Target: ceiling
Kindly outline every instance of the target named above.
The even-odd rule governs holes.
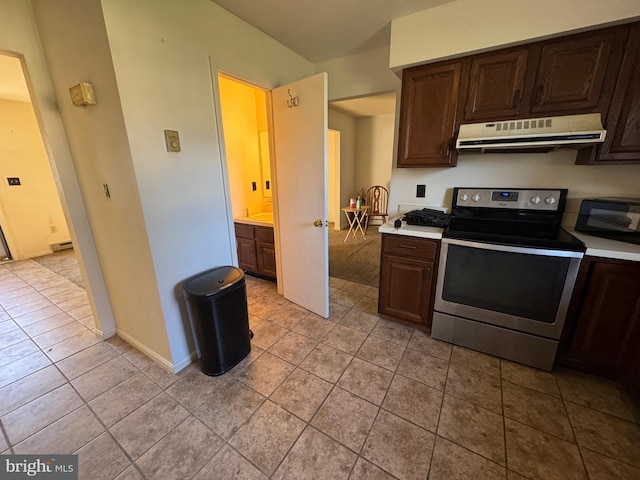
[[[258,1],[254,0],[211,0],[307,59],[316,63],[389,45],[391,20],[454,1],[455,0],[325,0],[321,1],[281,0]]]
[[[329,102],[331,108],[356,118],[388,114],[394,114],[396,106],[396,92],[382,94],[356,98]]]
[[[321,2],[308,2],[297,0],[271,0],[267,2],[251,0],[212,0],[297,53],[315,63],[389,45],[391,19],[411,14],[450,2],[455,0],[325,0]],[[355,117],[395,113],[395,93],[379,95],[331,102],[331,107]],[[17,58],[0,55],[0,98],[21,101],[30,101],[20,62]]]

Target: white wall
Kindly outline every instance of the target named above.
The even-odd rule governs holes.
[[[342,206],[348,206],[350,197],[354,195],[358,189],[355,185],[355,119],[350,116],[329,108],[328,113],[329,114],[328,123],[329,128],[340,132],[340,202]],[[343,214],[340,218],[340,228],[346,228],[348,224],[346,219]]]
[[[103,268],[103,273],[109,293],[119,335],[133,342],[169,367],[171,363],[171,354],[166,330],[158,322],[163,317],[155,275],[136,178],[136,174],[129,149],[127,130],[125,125],[99,0],[82,1],[82,9],[75,0],[62,0],[57,2],[39,1],[34,2],[36,18],[73,157],[75,166]],[[81,108],[72,106],[67,88],[81,81],[93,83],[97,102],[95,106]],[[110,199],[104,194],[103,183],[109,185]]]
[[[51,243],[70,241],[70,236],[54,180],[31,103],[0,99],[0,207],[2,211],[2,226],[14,260],[18,260],[51,253]],[[20,177],[21,186],[8,186],[7,177]]]
[[[21,59],[24,68],[31,97],[53,175],[74,246],[80,254],[79,265],[89,297],[97,326],[107,337],[115,332],[115,324],[94,241],[93,233],[89,224],[81,191],[74,167],[54,92],[42,49],[30,2],[26,0],[3,0],[0,4],[0,51]]]
[[[211,76],[211,66],[268,88],[313,74],[313,65],[208,0],[171,1],[145,0],[133,2],[125,0],[62,0],[55,3],[37,0],[45,44],[52,50],[50,62],[54,66],[60,103],[67,98],[66,88],[80,80],[94,81],[100,110],[86,109],[87,114],[73,113],[69,121],[77,141],[74,151],[75,162],[92,164],[96,173],[84,175],[81,182],[92,202],[91,220],[102,225],[125,227],[117,233],[100,230],[100,248],[109,253],[108,241],[115,241],[124,258],[108,258],[114,262],[110,284],[127,285],[117,295],[123,310],[116,315],[136,342],[177,370],[188,364],[193,348],[180,285],[186,277],[216,266],[230,264],[234,257],[225,184],[214,98],[215,79]],[[182,150],[179,154],[165,151],[163,129],[179,130]],[[93,191],[102,189],[103,177],[113,186],[111,203]],[[120,202],[130,201],[130,220],[120,218]],[[96,10],[102,10],[104,28],[97,19]],[[139,300],[137,307],[130,302],[136,296]],[[162,337],[167,338],[168,348],[164,348]],[[105,28],[108,45],[103,41]]]
[[[640,193],[640,165],[620,165],[600,166],[574,165],[576,152],[571,150],[559,150],[545,154],[466,155],[458,157],[458,166],[453,168],[434,168],[430,169],[394,168],[390,198],[390,213],[396,213],[398,204],[413,204],[451,207],[452,187],[488,187],[507,188],[512,187],[569,188],[569,199],[566,212],[577,212],[582,198],[594,196],[619,196],[638,197]],[[415,199],[416,184],[426,184],[426,199]]]
[[[316,64],[315,72],[327,72],[329,80],[329,100],[343,99],[384,92],[399,91],[401,81],[389,68],[389,46],[357,54],[341,57]]]
[[[535,0],[458,0],[415,14],[392,20],[391,32],[389,66],[395,69],[457,56],[464,53],[474,53],[557,35],[563,32],[577,31],[640,17],[640,2],[636,0]]]
[[[162,309],[174,364],[182,365],[190,353],[189,334],[178,289],[182,280],[206,269],[231,263],[235,246],[227,217],[226,200],[218,134],[210,65],[255,84],[269,88],[313,74],[313,65],[209,0],[174,1],[170,0],[104,0],[102,4],[112,57],[155,271]],[[166,153],[162,132],[166,128],[178,130],[181,136],[182,152],[177,154]]]
[[[355,164],[354,183],[358,190],[362,188],[366,189],[374,185],[382,185],[389,189],[394,153],[394,132],[395,114],[390,114],[358,118],[355,121]]]

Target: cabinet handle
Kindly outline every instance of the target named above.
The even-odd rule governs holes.
[[[446,160],[448,159],[450,152],[450,146],[448,142],[444,144],[443,145],[444,148],[441,149],[442,154],[442,158]]]
[[[521,90],[519,89],[515,91],[514,94],[512,101],[512,107],[510,108],[514,109],[518,107],[520,102],[521,92]]]
[[[415,250],[417,247],[416,246],[408,245],[399,245],[400,248],[410,249]]]

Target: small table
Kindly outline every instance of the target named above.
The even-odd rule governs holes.
[[[342,210],[345,214],[350,226],[344,241],[345,242],[347,241],[350,235],[352,235],[354,239],[358,240],[357,235],[357,231],[360,231],[364,240],[366,239],[365,232],[362,227],[362,219],[366,216],[366,212],[369,206],[364,205],[359,208],[344,207]]]

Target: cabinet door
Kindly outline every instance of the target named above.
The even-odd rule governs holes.
[[[528,49],[523,49],[506,53],[475,58],[471,62],[469,86],[464,116],[465,120],[495,120],[505,117],[521,115],[521,103],[524,86],[525,72],[527,67]]]
[[[625,380],[632,396],[639,405],[640,403],[640,348],[637,347],[640,345],[640,323],[637,322],[630,337],[629,345],[632,345],[627,350],[622,361],[622,368]]]
[[[243,238],[236,238],[239,267],[249,272],[257,273],[258,269],[255,241]]]
[[[606,123],[607,137],[598,152],[594,163],[598,164],[621,163],[640,163],[640,27],[636,27],[631,31],[610,109]]]
[[[455,166],[457,154],[453,146],[456,124],[456,116],[461,70],[461,61],[442,65],[414,67],[403,72],[401,107],[399,133],[399,147],[397,167]]]
[[[637,345],[631,345],[630,340],[631,332],[640,322],[640,265],[630,262],[614,262],[595,260],[587,261],[586,285],[581,296],[581,304],[578,310],[575,329],[569,348],[569,357],[582,363],[595,373],[614,377],[620,369],[625,351],[637,349]]]
[[[616,61],[610,61],[620,54],[613,50],[621,50],[625,32],[616,31],[608,33],[592,34],[566,40],[553,41],[542,45],[539,64],[533,90],[531,114],[573,114],[605,111],[611,94],[605,87],[612,88],[612,83],[615,79],[615,71],[619,66]]]
[[[382,255],[379,296],[379,313],[423,325],[429,326],[429,305],[431,304],[433,271],[434,262],[411,259],[389,255]]]
[[[257,273],[271,278],[276,278],[276,265],[275,248],[273,244],[256,241]]]

